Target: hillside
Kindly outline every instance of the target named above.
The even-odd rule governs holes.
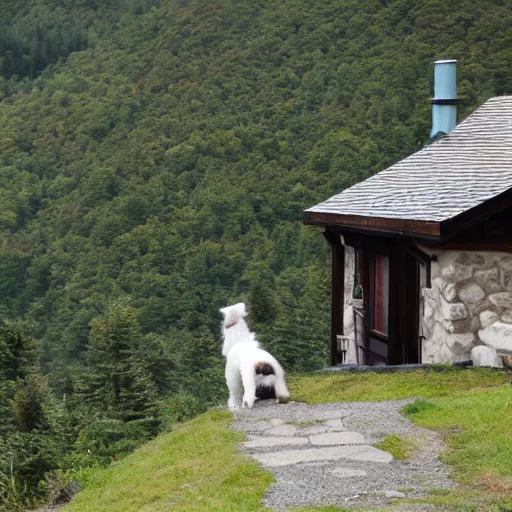
[[[260,469],[255,462],[250,462],[239,453],[237,442],[243,439],[244,435],[228,428],[231,418],[230,413],[212,410],[181,426],[172,433],[165,433],[140,448],[129,457],[103,470],[89,471],[87,478],[87,492],[79,493],[71,504],[63,508],[65,512],[95,510],[123,512],[143,510],[154,511],[172,510],[185,512],[216,511],[236,512],[241,511],[262,511],[260,501],[272,478],[269,473]]]
[[[248,301],[252,327],[289,370],[310,370],[323,365],[329,325],[329,252],[320,230],[301,226],[301,210],[407,155],[424,145],[429,133],[433,60],[444,57],[457,58],[461,119],[491,95],[512,93],[511,3],[507,1],[439,2],[328,0],[314,3],[301,0],[245,2],[226,1],[92,0],[0,0],[3,16],[0,25],[0,304],[3,317],[16,320],[21,326],[6,325],[0,341],[15,361],[36,340],[43,379],[28,365],[11,375],[2,365],[0,373],[9,383],[0,389],[1,402],[16,398],[19,409],[7,407],[0,429],[10,439],[2,451],[15,450],[23,470],[21,480],[39,481],[46,470],[77,463],[67,451],[83,456],[91,439],[101,438],[103,462],[110,460],[127,435],[124,451],[157,432],[164,417],[181,418],[168,408],[176,402],[184,417],[224,398],[218,308],[241,299]],[[48,441],[42,461],[35,463],[19,431],[39,449]],[[27,421],[18,412],[32,399],[39,414]],[[9,458],[1,454],[0,473],[9,473]]]
[[[459,485],[453,489],[431,489],[412,467],[419,465],[432,477],[440,468],[417,456],[419,452],[430,449],[422,435],[410,439],[402,430],[400,436],[389,436],[389,428],[398,428],[393,421],[366,421],[382,437],[395,440],[393,445],[384,443],[377,446],[394,454],[393,476],[402,460],[404,471],[422,491],[413,496],[412,489],[405,490],[409,499],[395,501],[384,507],[365,505],[367,498],[353,502],[359,512],[426,509],[448,511],[496,512],[509,509],[512,504],[510,488],[512,438],[510,432],[512,418],[503,416],[503,408],[512,395],[505,374],[488,369],[437,369],[404,373],[318,373],[293,377],[290,381],[293,397],[299,397],[309,404],[343,401],[343,410],[347,413],[357,400],[380,401],[386,397],[397,398],[426,397],[407,406],[403,412],[413,422],[442,432],[450,449],[442,458],[450,464],[450,475]],[[125,459],[105,468],[79,474],[86,486],[62,512],[117,512],[173,510],[180,511],[269,511],[267,498],[267,508],[260,501],[272,482],[281,478],[286,482],[286,505],[295,500],[292,490],[298,490],[303,484],[294,466],[281,467],[275,476],[258,467],[238,444],[245,438],[241,432],[227,427],[236,420],[226,412],[211,410],[205,414],[150,442]],[[261,428],[267,423],[271,427],[278,417],[287,422],[280,427],[320,430],[322,421],[295,421],[307,408],[311,415],[315,409],[296,402],[282,407],[262,402],[251,412],[237,413],[238,429],[243,424]],[[309,494],[316,507],[285,507],[287,511],[344,511],[345,495],[353,496],[353,479],[337,478],[337,489],[329,491],[332,480],[327,479],[319,485],[319,469],[306,465],[310,472]],[[338,495],[338,506],[322,507],[317,486],[332,500]],[[390,413],[389,402],[360,408],[371,416],[380,404]],[[380,478],[364,478],[369,491]],[[400,454],[397,450],[398,442],[410,450]],[[333,415],[337,403],[328,403],[328,412]],[[266,435],[261,431],[250,436],[253,440]],[[337,465],[347,468],[350,461],[337,461]],[[403,429],[402,421],[397,421],[399,429]],[[277,444],[275,450],[285,449]],[[270,496],[277,494],[274,487]]]

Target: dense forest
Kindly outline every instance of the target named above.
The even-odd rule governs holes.
[[[409,0],[295,0],[242,2],[227,0],[0,0],[0,506],[0,510],[22,510],[40,499],[57,497],[60,488],[90,466],[107,464],[174,423],[225,400],[218,308],[243,299],[249,304],[251,326],[289,371],[307,371],[324,365],[329,323],[329,249],[319,230],[301,225],[302,210],[387,166],[422,147],[429,135],[433,61],[438,58],[458,58],[459,118],[463,117],[492,95],[512,94],[512,1],[504,0],[413,1]]]

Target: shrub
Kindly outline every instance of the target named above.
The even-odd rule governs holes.
[[[208,408],[208,404],[201,399],[193,395],[185,393],[181,393],[170,396],[160,403],[160,412],[163,422],[163,426],[164,430],[170,430],[175,423],[187,421],[204,412]]]

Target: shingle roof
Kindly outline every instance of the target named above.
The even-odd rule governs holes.
[[[306,221],[313,214],[330,214],[356,218],[361,226],[361,217],[413,221],[441,223],[471,209],[512,188],[512,96],[492,97],[446,136],[390,167],[305,211]]]

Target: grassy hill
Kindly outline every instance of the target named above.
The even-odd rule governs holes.
[[[440,494],[435,492],[423,501],[436,506],[435,510],[472,510],[476,512],[508,510],[511,505],[510,492],[512,441],[510,415],[506,412],[512,393],[504,374],[490,371],[456,370],[441,369],[436,371],[387,374],[312,375],[294,376],[291,382],[292,395],[312,403],[350,400],[382,400],[384,395],[395,396],[397,388],[401,390],[400,397],[429,396],[429,402],[421,400],[405,408],[405,414],[420,425],[444,431],[450,449],[445,458],[452,466],[452,475],[462,487]],[[155,511],[172,509],[178,511],[265,511],[260,501],[272,480],[271,475],[243,456],[236,445],[244,436],[229,429],[231,414],[217,410],[212,410],[145,445],[130,456],[106,469],[88,472],[85,489],[62,512],[86,512],[98,510],[105,512]],[[340,511],[344,508],[311,508],[306,510]],[[356,395],[350,395],[350,389],[356,389]]]
[[[178,427],[174,432],[162,435],[137,450],[134,454],[104,470],[90,471],[85,492],[79,493],[70,505],[63,508],[67,512],[85,512],[91,510],[101,510],[105,512],[156,511],[172,510],[185,512],[216,511],[261,511],[260,501],[266,488],[272,481],[272,476],[258,467],[256,463],[245,459],[238,451],[236,443],[244,437],[228,428],[231,416],[228,412],[211,411]]]
[[[0,0],[0,263],[0,320],[9,319],[0,329],[0,350],[7,355],[0,365],[0,487],[11,486],[9,452],[16,453],[16,477],[38,495],[44,491],[38,486],[44,475],[58,467],[68,469],[84,463],[91,440],[102,447],[101,461],[106,464],[121,448],[125,454],[169,424],[225,400],[218,334],[219,307],[243,299],[249,303],[251,325],[288,371],[309,371],[324,364],[329,322],[329,249],[319,230],[301,225],[301,210],[419,149],[429,135],[433,59],[457,57],[461,119],[490,96],[512,92],[511,5],[506,0],[441,2],[327,0],[320,2],[297,0],[247,2],[164,0]],[[39,353],[36,369],[34,342]]]

